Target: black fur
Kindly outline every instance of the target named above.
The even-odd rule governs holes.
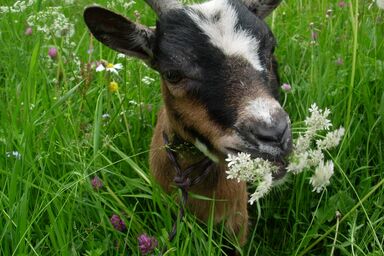
[[[259,54],[262,65],[267,68],[265,72],[258,72],[254,71],[247,74],[244,69],[236,73],[232,60],[219,49],[211,44],[208,37],[188,15],[184,9],[174,10],[161,17],[157,25],[153,64],[161,74],[170,70],[176,70],[185,76],[184,82],[177,86],[181,86],[188,91],[188,97],[196,99],[205,106],[211,119],[224,128],[232,128],[238,116],[237,105],[241,100],[241,95],[247,95],[250,86],[264,86],[267,91],[276,91],[276,81],[271,85],[269,81],[277,80],[275,75],[268,72],[276,72],[275,68],[269,69],[272,56],[272,50],[275,46],[275,39],[266,24],[252,13],[243,5],[237,1],[233,1],[233,5],[239,14],[237,27],[249,31],[258,39],[260,46]],[[245,88],[240,88],[240,82],[248,81]],[[219,12],[213,17],[217,19],[224,18]],[[254,84],[251,79],[260,81]],[[253,77],[244,77],[251,74]],[[239,99],[233,98],[239,95]]]

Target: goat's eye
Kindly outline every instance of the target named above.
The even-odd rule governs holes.
[[[181,72],[176,70],[170,70],[163,73],[163,78],[169,82],[173,84],[175,84],[179,82],[183,79],[183,76]]]

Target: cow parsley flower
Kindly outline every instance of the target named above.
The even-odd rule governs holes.
[[[309,149],[308,152],[308,158],[307,163],[308,167],[314,167],[318,165],[319,165],[320,162],[323,161],[324,157],[324,155],[322,151],[320,149],[316,148],[317,149]]]
[[[310,115],[304,121],[306,128],[304,132],[299,135],[294,144],[293,148],[293,152],[289,158],[289,162],[286,168],[289,173],[298,174],[304,171],[312,171],[313,175],[310,179],[310,183],[313,187],[313,191],[320,192],[330,183],[330,179],[334,172],[334,165],[332,161],[325,162],[324,150],[328,150],[337,146],[340,142],[346,130],[342,127],[333,131],[328,131],[332,125],[331,121],[328,118],[330,111],[329,109],[321,110],[316,104],[312,104],[309,110]],[[249,199],[249,203],[252,204],[267,194],[271,190],[273,178],[273,172],[278,168],[268,161],[260,158],[252,159],[250,154],[244,153],[238,153],[237,157],[229,154],[226,160],[228,162],[227,179],[237,179],[238,182],[243,181],[254,183],[256,185],[256,189]],[[327,131],[323,139],[315,140],[319,131]]]
[[[381,9],[384,9],[384,0],[376,0],[376,2],[377,6]]]
[[[342,127],[338,129],[327,133],[324,139],[320,140],[317,140],[316,143],[318,147],[319,148],[323,150],[327,150],[335,147],[340,144],[339,143],[344,135],[345,131],[346,130]]]
[[[277,168],[270,161],[259,158],[251,159],[251,155],[246,153],[241,152],[237,154],[237,156],[229,154],[226,160],[228,162],[227,179],[237,179],[238,182],[242,181],[246,181],[254,183],[257,185],[255,192],[251,196],[249,202],[251,205],[258,200],[268,193],[271,188],[272,184],[272,174]]]
[[[318,108],[318,107],[314,102],[309,109],[309,111],[311,114],[310,116],[306,118],[304,122],[305,122],[306,126],[308,127],[307,134],[312,135],[316,133],[318,131],[325,130],[329,130],[329,129],[332,125],[331,121],[328,118],[330,111],[329,109],[322,110]]]
[[[307,164],[308,160],[308,153],[306,152],[302,152],[304,153],[296,154],[295,154],[291,157],[290,162],[287,167],[287,171],[296,174],[302,173],[301,172],[309,165]]]
[[[125,59],[127,56],[126,55],[122,53],[118,53],[117,56],[118,59]]]
[[[21,154],[17,151],[14,151],[10,152],[6,152],[6,157],[8,158],[13,157],[18,160],[22,159],[21,158]]]
[[[334,165],[332,161],[327,161],[325,164],[322,160],[315,170],[314,174],[310,179],[310,183],[313,187],[313,191],[315,191],[319,194],[326,186],[330,184],[330,179],[334,173]]]
[[[33,27],[37,31],[41,32],[45,39],[46,40],[51,40],[52,35],[56,38],[64,38],[65,45],[70,45],[69,39],[73,36],[75,32],[75,28],[74,24],[70,22],[70,21],[61,11],[61,7],[50,7],[45,10],[36,13],[31,15],[27,18],[27,25]]]
[[[250,179],[252,175],[253,165],[250,154],[245,153],[241,152],[237,156],[229,154],[227,159],[226,160],[228,163],[228,170],[226,171],[228,180],[229,179],[237,179],[238,182]]]
[[[33,5],[35,1],[33,0],[26,0],[22,1],[18,0],[13,5],[7,6],[0,6],[0,13],[18,13],[23,12],[29,7]]]
[[[118,74],[118,71],[122,69],[123,67],[123,65],[119,63],[115,64],[111,63],[109,63],[104,66],[104,65],[105,64],[101,63],[97,66],[96,71],[97,72],[105,71],[110,72],[116,74]]]
[[[257,187],[255,191],[251,196],[249,200],[250,205],[251,205],[256,201],[257,201],[266,195],[270,190],[272,186],[273,177],[271,172],[266,172],[261,178]]]

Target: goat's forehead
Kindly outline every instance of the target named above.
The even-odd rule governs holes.
[[[199,31],[193,35],[195,38],[202,37],[201,42],[206,42],[223,53],[224,56],[240,58],[250,63],[256,71],[262,71],[266,68],[260,56],[264,54],[262,49],[266,40],[271,40],[274,44],[274,39],[265,23],[259,19],[249,11],[239,2],[228,0],[213,0],[200,4],[196,4],[185,8],[179,18],[189,19],[192,24],[184,21],[177,23],[181,25],[195,26]],[[180,34],[180,40],[185,39],[185,48],[190,47],[191,35],[186,36],[186,32],[181,29],[174,30],[177,32],[172,35],[174,41]],[[177,24],[168,24],[173,28],[177,27]],[[191,29],[187,28],[183,30]]]
[[[249,11],[243,6],[229,0],[214,0],[205,3],[193,5],[186,11],[188,15],[208,38],[210,43],[215,47],[221,50],[225,56],[242,58],[247,61],[258,71],[263,71],[265,68],[260,57],[261,51],[260,47],[261,45],[260,41],[265,39],[269,34],[264,33],[267,28],[263,27],[264,23],[259,20]],[[253,32],[258,30],[258,34]],[[256,28],[261,26],[261,29]]]

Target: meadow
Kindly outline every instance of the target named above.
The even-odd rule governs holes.
[[[143,1],[115,0],[30,0],[20,1],[2,0],[0,8],[0,255],[140,255],[137,238],[144,233],[159,242],[152,253],[157,256],[164,247],[163,255],[221,255],[225,238],[223,225],[202,224],[189,213],[178,225],[176,237],[172,243],[168,243],[168,231],[172,228],[174,215],[178,213],[177,194],[167,196],[151,177],[148,165],[148,151],[157,111],[162,103],[159,84],[159,75],[137,60],[121,56],[92,39],[82,19],[82,13],[85,6],[95,3],[112,9],[146,25],[155,25],[156,16]],[[384,256],[384,12],[371,1],[339,1],[285,0],[268,20],[278,42],[276,53],[282,83],[288,83],[293,88],[289,93],[281,92],[282,99],[293,123],[294,136],[298,135],[310,105],[315,102],[322,108],[329,107],[334,127],[345,126],[346,133],[339,147],[329,152],[327,157],[335,162],[335,173],[329,186],[319,194],[312,191],[307,173],[291,177],[289,181],[249,208],[251,219],[249,240],[240,255],[359,255]],[[123,64],[117,75],[94,71],[101,61]],[[237,247],[236,241],[230,241]]]

